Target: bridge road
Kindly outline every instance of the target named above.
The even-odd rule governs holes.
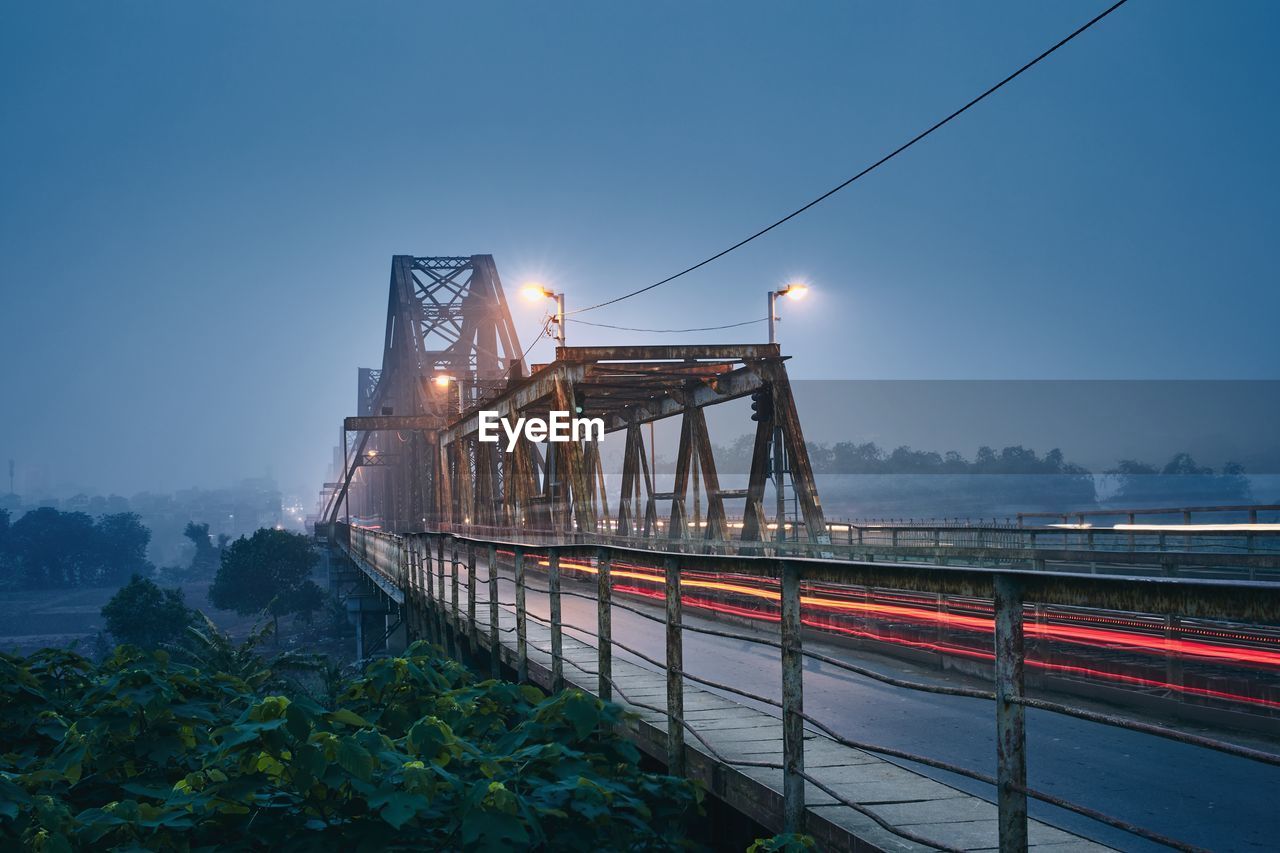
[[[1138,733],[1028,708],[1027,715],[1028,776],[1032,786],[1190,844],[1216,851],[1270,851],[1280,845],[1280,768]],[[987,773],[995,774],[994,713],[992,702],[900,689],[807,659],[804,683],[806,711],[849,738],[941,759]],[[686,671],[774,699],[781,699],[781,677],[778,650],[752,643],[685,631],[684,656]],[[1167,849],[1059,808],[1031,800],[1031,817],[1121,850],[1145,851]],[[658,661],[665,658],[664,625],[615,606],[612,618],[614,636]],[[939,674],[901,662],[807,639],[805,647],[911,680],[943,683]],[[573,595],[562,595],[562,619],[567,637],[595,646],[596,602]],[[993,802],[992,786],[912,762],[889,761]],[[527,566],[526,606],[534,616],[549,620],[549,603],[545,593],[546,569],[529,560]],[[487,623],[487,569],[482,552],[478,556],[477,621]],[[509,568],[500,568],[499,601],[514,601],[514,580]],[[663,619],[663,609],[640,597],[618,594],[620,600]],[[725,630],[725,624],[685,610],[684,623]],[[563,577],[563,590],[594,596],[594,585]],[[778,709],[726,692],[733,701],[777,715]],[[615,647],[614,657],[653,670],[653,666]],[[461,565],[460,606],[465,613],[466,566]],[[730,631],[770,636],[767,632],[735,624]],[[591,635],[567,626],[589,628]]]

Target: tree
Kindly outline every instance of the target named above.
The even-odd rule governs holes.
[[[219,566],[219,549],[212,544],[207,523],[199,524],[189,521],[182,534],[194,544],[196,551],[192,558],[190,566],[190,574],[194,577],[206,577],[215,573]]]
[[[122,587],[100,611],[106,620],[108,630],[118,642],[131,644],[148,650],[177,639],[191,622],[193,614],[185,605],[183,593],[180,589],[162,589],[150,580],[134,574],[128,584]]]
[[[0,508],[0,589],[17,586],[19,581],[14,569],[10,553],[10,515],[8,509]]]
[[[150,574],[154,568],[146,558],[147,547],[151,539],[150,530],[143,525],[138,514],[129,512],[103,515],[95,525],[95,549],[97,556],[97,577],[93,580],[99,583],[120,583],[127,577]]]
[[[1127,505],[1176,506],[1221,504],[1226,505],[1247,503],[1252,501],[1250,482],[1242,466],[1233,462],[1226,462],[1220,474],[1215,474],[1212,467],[1198,465],[1190,453],[1182,452],[1174,455],[1161,469],[1133,460],[1122,460],[1117,467],[1107,473],[1116,476],[1119,486],[1113,499],[1114,503]]]
[[[26,512],[11,528],[11,547],[23,585],[32,588],[62,588],[75,586],[92,581],[98,567],[98,556],[95,546],[96,533],[93,520],[87,514],[76,512],[61,512],[48,506]]]
[[[222,551],[221,564],[209,593],[210,600],[219,609],[232,610],[241,615],[250,615],[264,611],[270,612],[277,630],[279,616],[291,613],[306,613],[317,608],[323,597],[317,585],[308,578],[319,557],[306,536],[288,531],[264,528],[257,531],[249,539],[242,536]]]

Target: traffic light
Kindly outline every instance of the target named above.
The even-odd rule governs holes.
[[[773,418],[773,404],[771,392],[767,389],[761,389],[752,393],[751,397],[752,401],[751,406],[752,411],[751,420],[756,422],[763,421],[771,421]]]

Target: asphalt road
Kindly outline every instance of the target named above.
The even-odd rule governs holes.
[[[1216,851],[1270,851],[1280,849],[1280,768],[1134,732],[1031,709],[1027,712],[1029,785],[1192,845]],[[995,774],[994,706],[988,701],[938,695],[894,687],[809,659],[804,682],[806,711],[848,738],[929,756],[990,774]],[[781,692],[778,652],[761,644],[684,632],[685,670],[777,700]],[[1032,801],[1031,814],[1038,819],[1123,850],[1162,850],[1167,849],[1078,815]],[[658,660],[665,658],[663,625],[626,610],[613,608],[613,636]],[[904,662],[805,639],[808,648],[913,680],[956,683],[954,678]],[[596,629],[596,603],[574,596],[561,597],[566,632],[594,645],[595,636],[574,632],[569,626]],[[926,766],[894,762],[993,801],[992,787]],[[744,633],[756,630],[708,619],[686,608],[685,623]],[[526,600],[532,614],[549,617],[546,596],[530,589]],[[662,617],[662,609],[629,596],[618,599]],[[530,586],[545,587],[545,570],[530,571]],[[593,593],[593,585],[565,580],[565,589]],[[511,582],[499,585],[500,602],[515,598]],[[621,649],[614,656],[636,660]]]

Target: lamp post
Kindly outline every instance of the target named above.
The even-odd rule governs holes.
[[[786,538],[785,525],[786,517],[785,494],[784,490],[786,459],[782,428],[775,422],[773,439],[774,451],[773,470],[776,499],[776,511],[777,521],[776,540],[783,543]],[[777,344],[776,322],[780,319],[777,315],[777,297],[786,296],[792,299],[801,299],[807,292],[808,286],[800,282],[793,282],[780,289],[768,291],[768,332],[770,344]]]
[[[778,290],[769,290],[768,295],[768,324],[769,344],[777,343],[776,322],[781,318],[777,316],[776,300],[780,296],[787,296],[793,300],[802,298],[807,292],[809,286],[798,282],[793,282]]]
[[[437,372],[432,381],[444,396],[444,408],[451,414],[460,414],[463,408],[462,393],[462,388],[452,375]],[[454,395],[450,390],[451,385],[457,385],[457,409],[454,408]]]
[[[557,293],[549,290],[540,284],[532,283],[523,286],[522,291],[526,298],[532,300],[543,298],[553,299],[556,304],[555,322],[556,327],[555,339],[559,347],[566,347],[565,324],[565,296],[563,292]]]

